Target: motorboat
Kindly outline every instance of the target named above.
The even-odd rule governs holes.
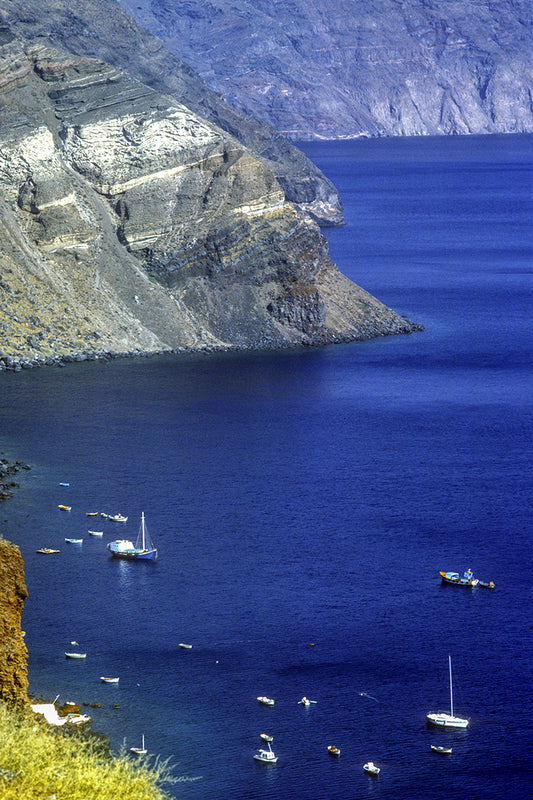
[[[273,737],[272,736],[265,733],[261,733],[260,736],[261,740],[269,743],[273,741]]]
[[[183,643],[179,643],[179,647],[183,649],[192,649],[193,646],[190,644]]]
[[[256,698],[258,702],[263,705],[272,706],[274,705],[274,699],[269,698],[265,696],[260,696]]]
[[[145,738],[143,733],[142,738],[142,742],[141,747],[131,747],[130,750],[131,753],[138,756],[147,754],[147,750],[145,747]]]
[[[363,770],[368,774],[377,776],[380,772],[380,768],[372,761],[369,761],[363,765]]]
[[[310,700],[305,696],[299,701],[299,704],[301,704],[305,706],[308,706],[312,704],[316,704],[317,702],[318,701]]]
[[[431,751],[434,752],[441,754],[451,754],[452,752],[452,748],[441,746],[431,745]]]
[[[484,588],[493,589],[495,588],[495,585],[493,581],[486,582],[480,580],[479,582],[479,586]]]
[[[35,551],[38,553],[45,554],[49,554],[58,553],[61,552],[57,549],[50,548],[46,547],[43,547]]]
[[[426,717],[428,723],[438,727],[455,728],[466,728],[469,723],[468,719],[458,717],[454,715],[453,698],[452,670],[451,663],[451,655],[449,655],[449,676],[450,698],[450,713],[444,712],[432,713],[428,713]]]
[[[157,550],[154,546],[149,536],[145,522],[144,512],[142,512],[140,529],[135,546],[130,540],[120,539],[107,544],[107,548],[113,557],[129,560],[157,560]]]
[[[330,745],[327,749],[328,749],[328,753],[333,756],[340,756],[340,749],[334,745]]]
[[[471,570],[470,569],[465,571],[462,576],[456,572],[449,572],[439,571],[443,583],[464,586],[472,588],[476,587],[479,583],[479,580],[475,578]]]
[[[254,759],[261,762],[266,763],[277,763],[277,758],[271,748],[270,742],[268,742],[268,749],[261,749],[254,755]]]
[[[61,482],[60,481],[59,486],[64,487],[69,487],[70,484],[67,482]]]
[[[86,516],[89,517],[94,517],[98,516],[98,512],[86,512]]]
[[[103,535],[103,531],[100,531],[88,530],[89,535],[93,536],[94,537],[102,537]]]
[[[68,659],[74,659],[81,660],[86,658],[86,653],[74,652],[65,652],[65,657]]]
[[[57,506],[60,510],[69,511],[71,511],[71,506],[61,504]]]
[[[118,684],[119,680],[119,677],[111,677],[101,676],[100,680],[105,683],[110,684]]]
[[[79,544],[83,543],[83,539],[81,538],[76,539],[74,538],[65,538],[65,542],[73,544]]]
[[[128,519],[128,517],[123,515],[119,513],[120,514],[110,515],[109,514],[108,518],[110,521],[117,522],[126,523]]]

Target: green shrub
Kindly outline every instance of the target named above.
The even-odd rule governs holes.
[[[96,738],[86,736],[81,733],[65,736],[62,729],[54,729],[35,715],[12,710],[0,703],[0,800],[93,800],[168,800],[169,796],[160,788],[161,784],[174,781],[170,776],[167,762],[149,759],[132,759],[124,750],[116,758],[110,755]]]

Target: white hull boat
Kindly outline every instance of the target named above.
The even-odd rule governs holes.
[[[268,746],[268,749],[261,749],[254,755],[254,759],[263,763],[277,763],[277,758],[271,748],[270,742],[267,742]]]
[[[119,677],[111,677],[101,676],[101,681],[108,684],[118,684],[119,682]]]
[[[145,522],[144,512],[142,512],[139,534],[135,545],[129,540],[121,539],[107,544],[107,548],[113,557],[128,560],[157,560],[157,550],[152,543],[147,530]]]
[[[131,753],[138,756],[147,754],[147,750],[145,747],[145,742],[144,735],[142,735],[142,743],[141,747],[131,747],[130,750]]]
[[[453,698],[452,667],[451,669],[451,657],[449,654],[449,674],[450,696],[450,713],[444,712],[428,713],[426,718],[428,723],[437,727],[447,728],[462,729],[466,728],[469,723],[468,719],[458,717],[454,715]]]
[[[65,657],[68,659],[73,659],[82,660],[86,658],[86,653],[72,652],[65,652]]]
[[[363,766],[363,770],[368,774],[376,776],[380,774],[380,768],[373,762],[372,761],[365,763]]]

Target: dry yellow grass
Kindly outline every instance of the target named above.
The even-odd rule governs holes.
[[[0,704],[0,799],[6,800],[168,800],[169,795],[162,790],[161,784],[172,780],[166,762],[154,762],[132,759],[124,752],[116,757],[110,756],[96,740],[79,735],[65,737],[61,732],[51,729],[33,716],[26,716]]]

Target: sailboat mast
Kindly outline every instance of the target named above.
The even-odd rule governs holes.
[[[453,718],[454,713],[453,706],[453,696],[452,673],[451,660],[451,656],[449,653],[449,671],[450,693],[450,713]]]
[[[144,516],[144,512],[142,512],[142,519],[141,523],[142,533],[142,550],[145,550],[145,527]]]

